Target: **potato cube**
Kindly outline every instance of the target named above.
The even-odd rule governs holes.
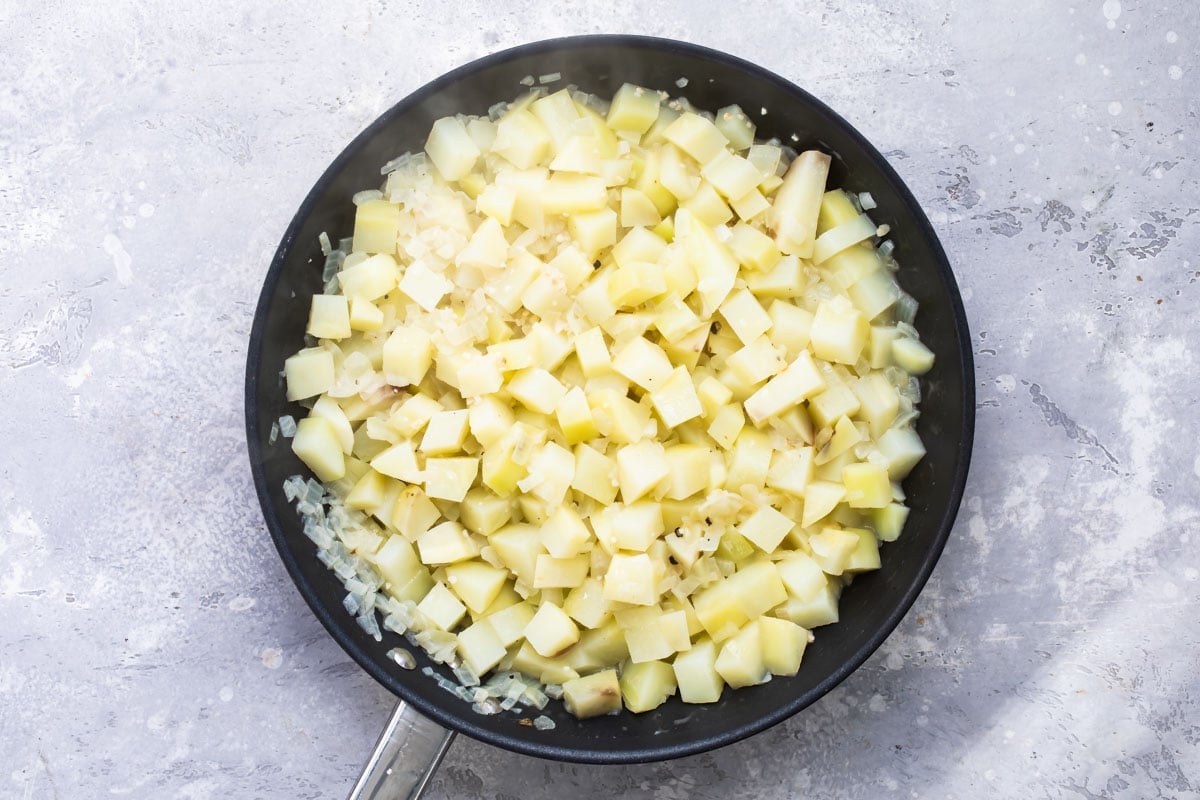
[[[828,301],[822,301],[817,307],[810,331],[811,348],[815,356],[832,363],[854,364],[861,354],[870,333],[868,320],[843,297]]]
[[[751,428],[744,428],[738,436],[730,456],[726,487],[731,491],[737,492],[747,485],[758,487],[764,486],[769,469],[773,450],[768,436],[764,432]]]
[[[381,253],[344,268],[338,273],[338,279],[344,295],[352,299],[357,298],[369,301],[374,301],[392,291],[397,285],[399,278],[398,266],[394,258],[388,253]]]
[[[690,420],[702,416],[703,410],[689,372],[685,367],[677,367],[662,384],[649,395],[654,408],[665,425],[669,428],[675,428]]]
[[[863,440],[863,435],[858,429],[848,418],[843,416],[835,423],[832,433],[827,439],[822,435],[829,432],[828,428],[824,429],[815,442],[816,447],[815,462],[818,466],[828,463],[849,452],[851,447]]]
[[[649,130],[659,115],[662,96],[656,91],[626,83],[615,93],[605,123],[614,130],[625,131],[642,134]]]
[[[488,541],[496,554],[508,569],[523,583],[532,588],[536,567],[536,556],[543,552],[538,528],[532,525],[519,523],[505,526],[488,537]]]
[[[486,448],[491,447],[511,430],[515,418],[510,408],[495,397],[486,396],[474,400],[468,410],[469,429],[472,436]]]
[[[573,453],[553,442],[547,442],[530,460],[528,477],[520,482],[521,488],[542,501],[552,510],[562,503],[575,472],[575,463]]]
[[[447,564],[476,557],[479,553],[478,545],[460,524],[450,521],[446,521],[426,531],[416,539],[421,562],[431,565]]]
[[[775,232],[776,244],[784,254],[793,254],[806,259],[813,255],[819,209],[832,159],[829,155],[815,150],[801,152],[791,163],[776,194],[769,224]]]
[[[302,349],[285,360],[284,370],[287,387],[287,400],[292,401],[300,400],[322,394],[330,389],[334,382],[335,375],[333,357],[331,351],[318,347]]]
[[[566,393],[566,388],[547,370],[540,368],[530,368],[517,373],[510,381],[507,388],[512,397],[529,409],[541,414],[550,414],[554,412],[557,405]]]
[[[535,607],[527,602],[517,602],[498,611],[490,613],[485,619],[492,627],[498,638],[506,648],[511,646],[523,638],[524,630],[535,613]]]
[[[749,161],[723,148],[701,168],[701,176],[726,198],[741,198],[755,190],[760,180],[759,172]]]
[[[480,150],[470,136],[463,122],[455,117],[444,117],[434,122],[425,145],[425,151],[441,175],[448,181],[457,181],[466,176],[472,169],[480,154]]]
[[[554,658],[562,654],[579,640],[579,630],[569,616],[558,606],[548,603],[542,603],[525,629],[525,638],[536,653],[547,658]]]
[[[384,319],[383,311],[373,303],[360,297],[354,297],[349,300],[348,313],[348,320],[350,328],[354,331],[371,332],[379,330],[382,326]]]
[[[346,496],[345,501],[348,507],[374,514],[385,501],[391,480],[373,469],[370,469],[358,480]]]
[[[578,556],[567,558],[556,558],[548,554],[540,554],[536,558],[533,588],[537,589],[558,588],[574,588],[582,585],[588,574],[590,559],[586,556]]]
[[[754,620],[745,625],[738,633],[722,644],[714,665],[717,672],[729,686],[736,688],[762,683],[769,679],[770,675],[764,662],[761,630],[758,621]]]
[[[649,439],[645,439],[617,450],[617,477],[622,499],[627,504],[634,502],[650,491],[668,475],[669,468],[662,443]]]
[[[317,338],[334,339],[342,339],[351,336],[349,307],[346,296],[340,295],[315,294],[312,298],[307,333]]]
[[[295,435],[292,441],[292,450],[309,468],[320,481],[334,481],[342,478],[346,471],[345,457],[334,426],[326,419],[314,415],[299,421]]]
[[[813,476],[813,449],[809,447],[797,447],[784,450],[778,450],[773,453],[766,481],[767,486],[790,494],[798,498],[803,498],[807,487]]]
[[[488,620],[484,619],[477,621],[458,634],[457,651],[464,665],[477,676],[481,676],[496,666],[508,654],[505,646]]]
[[[508,113],[500,119],[497,125],[497,133],[491,150],[521,169],[528,169],[546,160],[551,153],[551,137],[544,124],[527,109],[517,109]]]
[[[706,418],[712,420],[720,410],[728,405],[733,397],[732,391],[712,375],[706,375],[701,378],[700,373],[693,372],[698,381],[697,394],[703,408]]]
[[[609,526],[610,533],[606,534],[620,549],[644,553],[665,531],[660,504],[647,501],[641,501],[630,504],[617,504],[605,509],[599,517],[593,517],[597,527],[597,538],[601,538],[601,526]]]
[[[782,257],[770,268],[760,272],[750,272],[744,275],[748,287],[758,298],[800,298],[804,293],[810,281],[804,266],[795,255]]]
[[[611,367],[617,372],[647,391],[651,391],[664,381],[671,375],[673,368],[668,357],[661,347],[641,337],[635,337],[615,354]]]
[[[811,599],[824,589],[829,580],[819,564],[806,554],[797,551],[790,553],[776,564],[780,576],[790,596],[803,600]]]
[[[813,559],[828,575],[840,575],[845,571],[851,556],[859,544],[859,536],[853,532],[829,526],[808,537]]]
[[[644,192],[632,187],[623,187],[620,194],[619,223],[621,227],[630,228],[644,227],[652,228],[662,223],[662,217],[655,204]]]
[[[509,314],[516,312],[521,306],[522,297],[533,282],[544,270],[544,265],[538,258],[523,250],[515,250],[504,269],[499,272],[496,277],[484,284],[484,292],[502,309]]]
[[[808,643],[809,631],[788,620],[771,617],[763,617],[758,621],[764,666],[772,675],[791,676],[798,673],[803,655]]]
[[[562,684],[564,704],[567,710],[577,718],[582,719],[619,712],[622,707],[620,683],[615,669],[607,669],[591,675],[570,680]]]
[[[681,700],[686,703],[711,703],[719,700],[724,687],[724,681],[715,669],[716,646],[709,637],[702,637],[687,651],[676,656],[672,664]]]
[[[385,475],[410,483],[421,483],[424,479],[424,472],[420,467],[410,441],[403,441],[387,448],[372,459],[370,463],[372,468]]]
[[[631,261],[615,270],[609,278],[607,290],[613,305],[619,309],[627,309],[634,308],[665,293],[666,283],[660,266],[656,263]]]
[[[931,350],[918,340],[909,338],[896,338],[892,344],[892,356],[896,365],[913,375],[923,375],[932,368],[934,361],[934,355]]]
[[[592,537],[591,533],[579,513],[569,506],[564,505],[555,510],[541,527],[541,542],[549,554],[559,559],[567,559],[585,552]]]
[[[887,461],[889,477],[894,481],[903,480],[924,456],[926,452],[918,434],[910,428],[891,428],[878,438],[877,444]]]
[[[612,557],[608,570],[604,577],[603,597],[610,602],[621,602],[645,606],[654,605],[657,601],[656,581],[653,563],[645,552],[632,555],[618,553]]]
[[[743,386],[752,387],[783,371],[789,366],[780,353],[764,335],[760,337],[731,354],[726,360],[728,370],[736,380],[731,380],[727,377],[722,378],[724,383],[737,391],[733,384],[740,382]],[[796,376],[784,383],[789,386],[800,376]],[[771,394],[776,394],[778,390],[772,390]]]
[[[824,387],[825,383],[812,358],[807,351],[802,351],[783,371],[773,377],[769,381],[746,400],[744,405],[748,416],[757,425],[769,418],[777,415],[819,391]]]
[[[413,261],[404,270],[398,285],[399,290],[425,310],[430,311],[435,310],[442,298],[454,287],[446,278],[432,270],[420,261]]]
[[[616,243],[617,213],[611,209],[604,208],[596,211],[574,214],[568,218],[568,231],[580,250],[588,257],[593,257],[602,250]]]
[[[463,601],[473,614],[479,615],[485,612],[495,600],[504,586],[509,576],[508,570],[496,567],[479,560],[470,560],[451,564],[446,567],[446,580],[451,590]]]
[[[512,186],[494,183],[486,186],[476,199],[476,211],[503,226],[508,226],[512,222],[517,195],[516,191]]]
[[[436,412],[430,419],[420,445],[420,450],[427,455],[443,455],[461,450],[468,430],[469,412],[466,409]]]
[[[433,526],[441,517],[441,512],[419,486],[409,486],[398,494],[392,507],[391,520],[392,526],[410,541],[414,541]]]
[[[882,508],[890,504],[892,500],[891,482],[886,467],[877,463],[863,462],[845,465],[842,472],[842,481],[846,488],[845,502],[852,508]]]
[[[704,447],[688,444],[682,444],[667,448],[665,452],[668,468],[665,497],[676,500],[684,500],[710,487],[710,473],[709,451]]]
[[[367,560],[373,564],[383,578],[390,592],[395,596],[395,590],[400,589],[410,582],[414,576],[423,573],[428,577],[428,570],[422,565],[421,560],[411,544],[400,536],[390,536],[376,553],[367,556]]]
[[[829,514],[844,499],[845,489],[843,485],[826,481],[814,480],[808,486],[805,492],[803,513],[801,521],[801,527],[807,528],[811,527]]]
[[[901,503],[893,502],[882,508],[872,510],[871,517],[876,534],[881,541],[888,542],[894,541],[899,538],[910,510]]]
[[[731,405],[720,408],[707,430],[708,435],[722,447],[727,449],[731,448],[742,431],[745,424],[745,419],[741,408],[737,405]]]
[[[550,177],[541,194],[541,200],[544,212],[549,215],[571,215],[603,209],[607,207],[607,193],[603,179],[597,177],[559,172],[555,172]]]
[[[460,507],[460,522],[471,532],[486,536],[498,530],[512,518],[512,504],[508,499],[499,497],[482,486],[470,490],[464,498]]]
[[[361,203],[356,208],[352,252],[395,254],[401,215],[399,206],[387,200],[379,199]]]
[[[585,444],[580,444],[575,449],[576,467],[571,483],[571,487],[582,494],[602,504],[610,504],[615,498],[618,491],[618,484],[616,478],[616,466],[610,458]]]
[[[794,522],[786,516],[770,506],[764,506],[755,511],[750,517],[737,526],[738,531],[763,551],[769,554],[775,551],[784,538],[794,528]]]
[[[684,112],[663,131],[663,137],[702,164],[707,164],[725,150],[728,141],[712,122],[692,112]]]
[[[587,577],[565,597],[562,609],[577,622],[587,628],[598,628],[610,617],[612,608],[611,603],[603,597],[603,584],[598,578]]]
[[[828,385],[824,390],[809,398],[808,409],[813,422],[822,427],[833,426],[841,416],[852,417],[860,410],[861,404],[857,396],[844,384]]]
[[[770,270],[779,262],[781,255],[771,238],[754,227],[744,222],[739,222],[732,228],[732,236],[728,242],[730,249],[740,263],[749,269],[764,273]]]
[[[429,591],[417,606],[417,610],[423,614],[440,629],[446,631],[452,631],[466,614],[467,608],[445,585],[439,582]]]
[[[390,334],[383,347],[383,372],[390,385],[401,387],[420,384],[432,364],[433,358],[432,341],[428,333],[416,327],[398,327]]]
[[[423,429],[433,415],[443,409],[442,405],[424,393],[418,393],[403,402],[399,407],[388,419],[388,425],[402,436],[408,438],[413,437]]]
[[[431,498],[461,502],[474,481],[479,469],[479,459],[467,457],[426,458],[424,474],[425,491]]]
[[[749,221],[756,220],[771,209],[770,203],[759,189],[753,189],[744,196],[730,199],[729,204],[740,220]]]
[[[784,348],[789,359],[795,359],[809,345],[809,336],[813,317],[812,313],[789,302],[777,300],[771,304],[768,313],[772,321],[772,327],[768,336],[774,345]]]
[[[857,537],[858,541],[845,565],[845,572],[851,574],[880,569],[881,564],[879,552],[879,541],[873,531],[861,528],[847,528],[846,531],[852,533]]]
[[[688,198],[680,203],[681,209],[686,209],[697,223],[713,228],[723,225],[732,219],[733,213],[714,187],[706,181],[701,181],[695,192]]]
[[[806,599],[790,598],[781,605],[775,615],[787,619],[802,627],[809,629],[837,622],[839,618],[838,603],[839,584],[835,581],[828,581],[824,588],[820,589],[814,597]]]
[[[677,687],[674,673],[670,665],[662,661],[649,661],[642,663],[633,663],[626,666],[621,672],[619,682],[625,707],[634,713],[642,713],[656,708],[675,692]]]
[[[768,331],[772,325],[772,319],[749,291],[743,289],[731,293],[719,309],[721,316],[741,341],[747,345],[753,342]]]

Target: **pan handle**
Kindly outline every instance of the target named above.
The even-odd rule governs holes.
[[[420,797],[454,737],[454,733],[429,720],[403,701],[398,701],[388,722],[350,795],[347,800],[415,800]]]

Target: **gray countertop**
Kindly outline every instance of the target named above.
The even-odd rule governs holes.
[[[974,336],[979,398],[975,459],[957,527],[931,581],[902,625],[860,671],[813,707],[770,731],[708,755],[631,768],[584,767],[529,760],[459,737],[431,786],[432,798],[1010,797],[1183,798],[1200,794],[1200,458],[1198,454],[1200,167],[1196,167],[1200,10],[1137,2],[1016,3],[1023,13],[980,0],[893,3],[663,4],[656,10],[613,10],[611,2],[505,3],[181,3],[117,1],[101,3],[0,3],[5,32],[0,77],[0,390],[7,432],[0,460],[0,798],[319,798],[343,796],[387,716],[392,700],[340,651],[303,605],[267,538],[249,478],[242,428],[242,373],[252,312],[269,259],[298,202],[341,146],[388,106],[438,74],[478,56],[536,38],[603,30],[679,37],[749,58],[801,84],[835,107],[887,155],[931,216],[958,274]]]

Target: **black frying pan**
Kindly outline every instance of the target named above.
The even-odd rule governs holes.
[[[285,233],[265,279],[252,330],[247,363],[246,414],[249,457],[266,524],[290,575],[320,621],[357,664],[413,708],[446,728],[519,753],[566,761],[615,764],[676,758],[726,745],[772,726],[813,703],[859,667],[899,623],[925,583],[951,531],[967,475],[974,427],[973,363],[968,328],[955,280],[935,233],[914,198],[879,152],[838,115],[797,86],[753,64],[712,50],[668,40],[628,36],[583,36],[535,43],[483,58],[431,82],[389,110],[351,143],[317,181]],[[302,346],[310,296],[321,288],[322,259],[317,235],[348,236],[353,227],[353,193],[380,185],[380,166],[401,152],[419,150],[434,119],[458,112],[485,114],[491,104],[517,96],[522,78],[557,72],[583,90],[609,97],[625,81],[688,97],[698,107],[711,110],[737,102],[756,123],[759,138],[776,137],[800,150],[815,147],[834,154],[830,184],[872,193],[878,205],[872,218],[890,225],[903,287],[921,303],[917,326],[938,360],[923,381],[919,430],[929,453],[904,484],[912,510],[902,538],[882,548],[883,569],[861,576],[842,594],[840,623],[819,629],[797,676],[731,692],[712,705],[684,705],[676,697],[651,713],[577,720],[555,702],[545,710],[557,725],[551,732],[520,725],[512,713],[481,717],[419,670],[403,671],[386,654],[405,640],[387,632],[381,644],[366,635],[342,608],[343,587],[319,562],[280,486],[288,475],[308,472],[283,441],[268,445],[271,423],[285,413],[301,418],[305,409],[286,401],[280,373],[285,358]],[[418,651],[418,667],[429,664]]]

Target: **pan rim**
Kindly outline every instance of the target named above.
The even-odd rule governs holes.
[[[677,40],[649,36],[604,34],[562,37],[536,41],[493,53],[454,69],[429,82],[396,103],[351,140],[315,182],[286,229],[265,276],[256,308],[248,345],[245,390],[245,418],[248,454],[256,492],[267,528],[287,572],[312,612],[343,650],[376,681],[428,717],[447,728],[492,745],[529,756],[577,763],[600,764],[631,764],[673,759],[721,748],[770,728],[815,703],[858,669],[894,631],[923,590],[944,549],[960,507],[970,465],[975,425],[974,365],[968,323],[957,283],[939,238],[914,195],[878,150],[839,114],[799,86],[756,64],[717,50]],[[341,616],[319,600],[314,584],[308,580],[275,512],[271,486],[267,485],[260,422],[257,416],[258,380],[267,318],[273,296],[300,231],[330,183],[372,136],[422,101],[467,76],[516,59],[566,49],[608,47],[614,46],[676,53],[716,63],[773,85],[831,120],[868,155],[872,168],[891,184],[918,224],[916,234],[928,244],[938,276],[947,288],[957,341],[958,368],[963,374],[963,424],[958,432],[958,460],[951,480],[950,501],[943,509],[936,533],[912,581],[882,625],[831,674],[815,686],[745,724],[705,737],[678,744],[612,751],[556,745],[551,736],[543,743],[512,738],[472,723],[466,714],[456,715],[414,692],[346,633]]]

